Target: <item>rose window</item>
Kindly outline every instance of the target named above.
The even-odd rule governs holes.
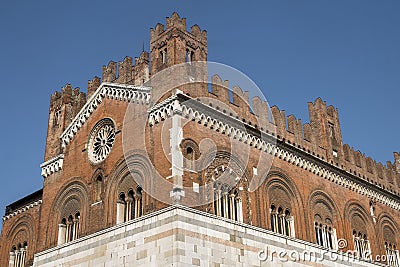
[[[88,154],[89,158],[92,163],[99,163],[106,159],[110,152],[113,146],[115,139],[115,127],[113,121],[110,119],[105,119],[96,124],[96,125],[93,129],[89,140],[88,149],[89,147]]]

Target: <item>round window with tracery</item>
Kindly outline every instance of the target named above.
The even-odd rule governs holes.
[[[114,122],[110,119],[106,118],[98,122],[95,126],[91,132],[88,144],[88,157],[91,162],[96,164],[101,162],[106,159],[110,152],[113,146],[115,139],[115,127]]]

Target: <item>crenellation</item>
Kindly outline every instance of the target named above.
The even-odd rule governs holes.
[[[180,18],[179,14],[177,12],[173,12],[173,14],[169,17],[166,18],[166,29],[169,30],[173,28],[176,28],[182,31],[186,31],[186,18]]]
[[[92,80],[88,80],[88,90],[87,88],[88,94],[88,99],[92,96],[95,91],[97,90],[101,83],[101,81],[99,77],[95,76]]]
[[[307,123],[303,125],[304,139],[305,140],[309,142],[312,142],[313,141],[312,134],[312,129],[310,124],[308,123]]]
[[[375,171],[374,173],[373,166],[373,161],[371,157],[367,157],[366,159],[366,163],[367,171],[368,172],[372,175],[374,175]]]
[[[211,83],[212,93],[217,96],[220,101],[226,104],[230,102],[229,93],[229,85],[227,80],[223,81],[222,81],[221,77],[216,74],[211,77]]]
[[[206,31],[201,32],[201,29],[195,25],[191,27],[191,33],[186,30],[186,18],[180,18],[178,14],[174,12],[171,17],[166,17],[166,30],[162,24],[157,24],[155,28],[150,30],[150,38],[151,68],[151,74],[154,74],[168,67],[178,64],[194,61],[206,61],[208,52],[207,47],[207,38]]]
[[[350,146],[347,144],[343,144],[343,154],[344,160],[351,164],[354,164],[353,157],[351,157],[352,153],[350,149]]]
[[[103,66],[102,79],[103,82],[112,82],[116,80],[117,76],[117,63],[111,60],[107,66]]]
[[[377,163],[374,159],[374,166],[376,166],[376,170],[378,178],[383,179],[384,179],[383,170],[383,166],[381,162]]]
[[[150,76],[150,72],[149,74],[150,69],[149,64],[150,60],[149,53],[146,51],[142,51],[142,52],[139,57],[140,58],[135,57],[135,64],[132,69],[133,73],[134,85],[142,85],[149,80]]]
[[[238,86],[234,86],[232,89],[232,103],[239,107],[244,107],[249,105],[249,98],[248,93],[247,91],[243,92],[241,88]]]
[[[258,127],[261,129],[265,130],[268,129],[269,121],[269,107],[267,102],[263,102],[258,96],[252,98],[252,109],[257,118]]]
[[[51,95],[50,99],[50,103],[48,125],[48,129],[46,143],[45,161],[58,155],[61,153],[61,148],[60,135],[71,122],[72,120],[85,104],[86,102],[86,95],[84,92],[80,92],[79,88],[72,89],[74,88],[70,84],[66,84],[61,90],[61,92],[56,92]]]
[[[203,44],[207,44],[207,31],[205,30],[201,31],[201,28],[196,24],[191,27],[190,32],[199,42]]]
[[[297,119],[292,113],[291,115],[289,115],[287,119],[288,125],[288,132],[292,133],[294,138],[292,141],[293,142],[297,144],[301,144],[303,140],[303,134],[302,123],[301,119]]]
[[[276,127],[276,134],[279,140],[280,139],[285,138],[286,134],[286,119],[285,112],[283,109],[281,112],[277,106],[272,106],[271,109],[272,116],[273,116]]]
[[[399,174],[400,172],[400,154],[398,152],[394,152],[394,163],[395,169]]]
[[[131,57],[127,56],[126,56],[123,61],[119,62],[118,63],[118,76],[116,80],[117,83],[125,84],[131,82],[133,78],[132,75],[133,70],[132,67],[132,63],[133,61]]]
[[[151,38],[156,38],[165,31],[164,25],[160,23],[157,23],[157,24],[154,29],[151,29]]]

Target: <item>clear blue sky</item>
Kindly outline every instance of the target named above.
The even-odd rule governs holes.
[[[39,166],[43,161],[50,95],[67,83],[86,91],[87,81],[96,75],[101,76],[102,66],[111,60],[120,61],[127,55],[134,57],[141,53],[143,41],[147,51],[149,46],[149,29],[158,22],[165,23],[165,18],[175,10],[188,20],[188,26],[195,24],[208,31],[209,60],[227,64],[242,71],[255,81],[264,92],[271,104],[286,110],[287,115],[293,114],[308,123],[307,103],[319,97],[338,108],[344,142],[381,162],[393,161],[392,151],[400,151],[399,136],[400,129],[398,104],[400,97],[400,0],[372,1],[363,0],[323,1],[238,1],[59,1],[2,1],[0,10],[0,70],[2,102],[0,109],[3,121],[0,133],[1,147],[1,166],[0,207],[2,215],[6,205],[40,188],[43,182]]]

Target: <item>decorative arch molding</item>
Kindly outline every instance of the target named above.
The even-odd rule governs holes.
[[[79,217],[83,218],[80,221],[80,227],[79,232],[85,234],[89,221],[89,211],[88,213],[89,199],[88,190],[83,179],[79,177],[73,177],[66,182],[64,186],[62,186],[52,204],[50,214],[54,214],[54,216],[49,216],[47,226],[48,246],[52,246],[58,243],[58,231],[55,229],[58,229],[62,219],[70,214],[76,215],[78,211]]]
[[[97,168],[93,173],[91,180],[91,182],[93,185],[92,195],[92,199],[94,203],[97,203],[101,202],[104,196],[104,189],[105,171],[101,168]]]
[[[223,147],[217,147],[217,151],[210,151],[203,154],[199,163],[202,174],[200,180],[205,187],[204,193],[204,197],[207,204],[206,211],[209,212],[226,217],[225,213],[235,217],[228,212],[217,212],[216,209],[223,203],[228,206],[236,207],[236,211],[241,215],[236,216],[236,220],[251,224],[251,211],[249,193],[248,191],[250,174],[246,168],[246,166],[242,161],[239,156],[232,153]],[[229,195],[225,201],[223,196],[219,197],[216,195],[225,193]],[[233,177],[235,180],[231,182]],[[228,198],[232,195],[232,199]],[[218,199],[214,201],[213,199]]]
[[[193,150],[194,154],[194,159],[197,160],[200,156],[201,152],[199,146],[193,139],[189,138],[184,138],[186,139],[183,139],[180,145],[181,149],[183,150],[183,154],[185,155],[188,148],[190,148]]]
[[[333,200],[328,194],[321,190],[315,190],[309,195],[308,202],[308,210],[309,218],[310,222],[313,222],[314,236],[313,240],[317,245],[325,247],[331,249],[337,249],[337,230],[342,231],[343,227],[343,223],[339,212],[337,211],[339,210],[336,204]]]
[[[4,255],[8,255],[7,259],[3,259],[8,262],[11,256],[10,251],[14,252],[14,258],[19,252],[21,258],[22,253],[23,260],[27,262],[29,265],[33,263],[33,253],[35,250],[35,246],[36,238],[35,234],[37,227],[33,218],[30,214],[24,214],[13,223],[13,225],[7,232],[3,233],[4,241],[1,247],[2,253]],[[21,249],[24,249],[23,253]]]
[[[351,200],[349,201],[348,201],[345,207],[345,217],[350,224],[350,227],[354,228],[355,227],[360,227],[367,232],[371,232],[372,228],[373,229],[372,225],[372,221],[366,209],[356,200]]]
[[[347,233],[348,246],[347,249],[351,249],[355,250],[358,256],[366,260],[370,260],[370,256],[366,253],[369,251],[373,253],[378,253],[379,249],[377,237],[374,230],[374,225],[371,217],[363,205],[361,205],[359,200],[351,199],[353,200],[348,201],[345,207],[345,218],[348,223],[347,226],[349,227]]]
[[[34,222],[33,218],[30,215],[26,214],[17,220],[13,225],[7,232],[6,235],[6,239],[11,241],[11,245],[16,245],[13,243],[21,243],[25,241],[33,240],[34,238],[35,231],[33,230],[36,228]],[[12,247],[8,248],[6,249],[12,249],[10,248]]]
[[[292,228],[289,235],[295,236],[295,228],[300,229],[300,225],[305,224],[304,220],[308,219],[304,217],[303,208],[304,207],[302,198],[293,180],[282,170],[274,166],[268,173],[263,175],[267,177],[262,186],[265,197],[260,199],[264,199],[264,203],[261,204],[265,206],[265,218],[268,218],[267,228],[277,231],[273,226],[274,216],[278,215],[272,215],[276,212],[279,213],[279,208],[282,208],[284,213],[286,212],[290,217]],[[308,232],[304,233],[302,232],[295,237],[306,239]],[[272,209],[276,208],[276,210]]]
[[[101,168],[98,168],[93,172],[91,181],[96,181],[97,177],[100,176],[104,179],[105,175],[105,173],[104,169],[100,167]]]
[[[385,212],[384,212],[379,215],[379,216],[377,221],[379,233],[377,233],[381,240],[381,244],[384,244],[384,242],[390,242],[394,244],[400,245],[400,241],[399,239],[400,233],[400,229],[398,225],[394,219],[391,215]]]
[[[343,224],[342,217],[337,206],[335,202],[328,194],[321,190],[315,190],[309,195],[308,202],[309,212],[312,217],[315,213],[316,213],[320,212],[317,206],[319,205],[325,207],[326,209],[325,213],[326,212],[330,214],[331,215],[331,219],[335,220],[338,227],[339,228],[343,228]],[[310,218],[311,220],[314,218]]]
[[[302,198],[297,187],[291,178],[282,170],[275,167],[270,170],[266,176],[266,179],[264,187],[267,191],[267,197],[270,189],[280,188],[280,190],[284,190],[290,198],[292,209],[298,209],[296,210],[302,209],[303,205]],[[268,203],[271,204],[273,203]]]
[[[115,208],[117,205],[117,200],[119,199],[120,189],[126,194],[131,189],[136,192],[139,188],[147,191],[152,190],[151,177],[154,177],[154,169],[145,151],[139,150],[132,150],[124,153],[126,154],[119,159],[110,173],[105,191],[108,192],[105,196],[106,205],[107,223],[110,226],[115,223]],[[142,198],[143,200],[142,207],[145,207],[145,204],[149,204],[149,200],[147,195],[150,192],[142,192],[147,194],[143,194]]]

